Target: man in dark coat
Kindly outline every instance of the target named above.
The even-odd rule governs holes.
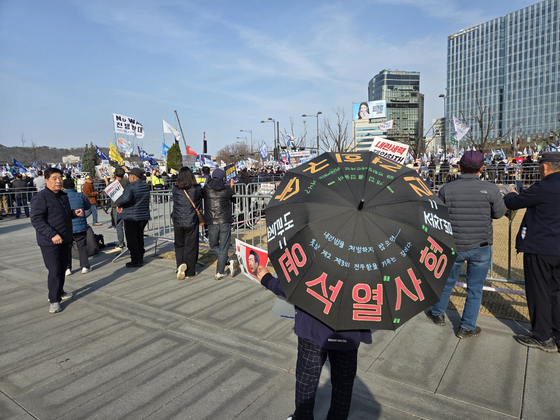
[[[133,168],[128,175],[130,184],[124,188],[123,194],[116,202],[117,210],[124,222],[124,229],[126,238],[126,242],[131,256],[131,262],[125,264],[128,267],[141,267],[143,264],[143,258],[145,251],[143,233],[150,217],[150,188],[148,184],[142,180],[144,174],[142,170],[138,168]]]
[[[28,184],[27,182],[20,173],[17,173],[12,183],[12,189],[15,193],[16,209],[16,219],[19,219],[21,215],[21,209],[23,206],[26,217],[30,217],[29,208],[27,200],[27,196]]]
[[[50,304],[49,313],[57,313],[62,310],[60,303],[71,298],[73,294],[64,292],[65,273],[70,257],[70,246],[73,240],[72,217],[84,217],[83,209],[72,210],[67,196],[62,190],[63,183],[62,176],[62,171],[56,168],[50,168],[45,171],[46,188],[33,197],[31,211],[31,222],[36,231],[37,242],[40,247],[45,265],[48,271],[48,296]]]
[[[448,207],[450,220],[456,245],[457,257],[448,278],[439,302],[434,305],[427,315],[437,326],[445,326],[445,314],[449,301],[451,293],[461,272],[463,263],[467,261],[467,295],[457,337],[461,339],[478,336],[481,332],[481,328],[476,325],[481,303],[483,288],[492,259],[493,229],[492,220],[501,218],[507,211],[500,190],[496,185],[483,181],[479,178],[483,170],[484,156],[479,151],[466,151],[458,164],[462,175],[457,180],[448,183],[439,190],[438,196]]]
[[[531,325],[531,335],[518,335],[517,340],[521,344],[548,352],[556,352],[560,345],[560,218],[558,212],[560,208],[560,152],[548,152],[543,154],[539,162],[539,169],[541,180],[519,194],[514,190],[507,194],[504,200],[507,207],[513,210],[526,208],[526,212],[521,224],[516,240],[516,250],[523,253],[523,262],[527,301]]]
[[[232,188],[233,186],[233,179],[231,179],[229,185],[225,184],[226,173],[221,169],[215,169],[212,175],[212,179],[205,184],[204,189],[204,200],[205,222],[208,226],[208,236],[211,251],[218,257],[215,279],[220,280],[227,276],[225,269],[228,259],[228,251],[231,239],[232,205],[234,192]]]

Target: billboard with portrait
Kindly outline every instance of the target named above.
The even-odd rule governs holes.
[[[357,103],[353,103],[353,113],[352,111],[353,120],[366,119],[366,120],[380,118],[386,118],[387,110],[386,100],[378,100],[376,101],[372,101]]]

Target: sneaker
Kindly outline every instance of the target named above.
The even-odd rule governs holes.
[[[428,312],[427,310],[426,316],[433,321],[433,323],[439,326],[445,326],[446,324],[445,320],[445,316],[441,314],[433,314],[431,310],[429,310]]]
[[[196,271],[195,274],[190,276],[186,276],[185,279],[185,280],[194,278],[195,277],[199,275],[198,271],[197,273]]]
[[[53,303],[50,303],[49,313],[51,313],[52,314],[61,312],[62,309],[61,308],[60,304],[57,302]]]
[[[83,273],[81,274],[86,274],[90,272],[91,270],[92,272],[92,268],[90,267],[83,267],[81,271]]]
[[[532,336],[524,335],[518,335],[517,340],[519,343],[528,347],[537,348],[543,351],[548,352],[557,352],[558,348],[555,341],[552,337],[545,341],[540,341]]]
[[[100,226],[103,224],[99,222],[96,223],[94,223],[93,226]]]
[[[68,293],[65,292],[61,297],[61,302],[67,301],[73,297],[73,293],[70,292]]]
[[[185,272],[187,269],[187,264],[184,263],[180,265],[177,270],[177,280],[181,280],[185,279]]]
[[[458,330],[457,337],[461,339],[466,338],[479,336],[481,332],[481,328],[477,326],[476,326],[474,330],[470,330],[466,328],[462,327]]]
[[[239,263],[236,258],[229,261],[229,266],[232,276],[235,276],[240,273],[240,268]]]
[[[115,229],[115,226],[109,226],[108,229]]]
[[[69,276],[72,275],[72,271],[69,269],[67,269],[65,273],[65,276]]]
[[[139,263],[133,262],[128,262],[127,264],[126,262],[126,267],[129,268],[142,267],[143,265],[143,263],[137,262]]]
[[[293,414],[291,415],[286,419],[289,420],[293,420],[294,419],[293,415],[294,416]]]
[[[215,280],[221,280],[228,276],[227,275],[226,273],[216,273],[215,278]]]

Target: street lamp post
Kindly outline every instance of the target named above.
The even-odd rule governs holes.
[[[303,114],[302,117],[315,117],[317,120],[317,157],[319,154],[319,145],[320,147],[319,140],[319,122],[318,118],[320,114],[322,114],[321,110],[314,115],[311,115]]]
[[[242,130],[241,128],[240,132],[249,132],[250,134],[250,141],[251,146],[250,151],[252,155],[253,152],[253,143],[252,134],[252,130]]]
[[[277,160],[278,160],[279,156],[278,157],[277,139],[276,120],[269,117],[267,120],[260,121],[262,122],[260,123],[272,122],[273,124],[273,135],[274,135],[273,139],[274,143],[274,159]]]
[[[444,154],[446,157],[446,129],[447,125],[446,110],[446,95],[440,93],[439,97],[443,99],[443,138]]]

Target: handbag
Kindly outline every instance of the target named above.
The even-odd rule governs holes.
[[[201,226],[205,224],[204,217],[203,213],[194,205],[194,203],[190,197],[184,189],[183,191],[191,203],[193,207],[197,213],[198,216],[199,226]]]

